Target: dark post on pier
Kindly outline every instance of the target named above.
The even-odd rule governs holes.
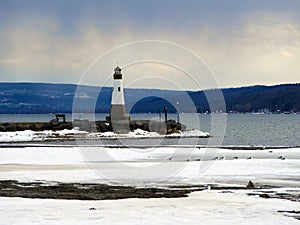
[[[167,122],[167,108],[168,107],[164,106],[164,110],[165,118],[165,122]]]

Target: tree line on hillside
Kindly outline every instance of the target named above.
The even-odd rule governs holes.
[[[80,106],[81,112],[98,113],[109,113],[111,100],[112,88],[108,87],[81,86],[80,92],[77,91],[78,86],[69,84],[19,83],[0,83],[0,113],[4,114],[53,113],[72,113],[74,98],[83,100]],[[256,86],[222,89],[226,107],[225,112],[238,112],[242,113],[249,112],[269,112],[273,113],[292,112],[300,112],[300,84],[284,84],[286,85],[266,86]],[[169,113],[184,112],[198,112],[200,113],[211,112],[211,106],[207,100],[206,96],[220,92],[220,90],[212,90],[192,92],[162,90],[152,89],[125,89],[125,97],[127,109],[129,113],[162,113],[165,105]],[[188,95],[192,102],[183,101]],[[214,111],[219,110],[216,107]]]

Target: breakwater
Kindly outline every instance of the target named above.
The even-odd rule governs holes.
[[[57,130],[72,129],[76,127],[83,131],[92,132],[107,132],[112,131],[119,133],[124,133],[138,129],[141,129],[146,131],[155,132],[162,134],[166,134],[177,133],[186,129],[186,126],[174,120],[161,121],[145,120],[138,120],[116,121],[109,123],[106,121],[99,121],[79,120],[75,120],[72,122],[65,122],[67,121],[60,122],[54,119],[49,122],[18,122],[0,123],[0,132],[8,132],[29,130],[36,131],[53,130]]]

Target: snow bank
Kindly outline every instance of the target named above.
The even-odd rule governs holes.
[[[159,134],[155,132],[149,132],[141,129],[137,129],[133,131],[131,131],[126,134],[118,134],[113,132],[93,133],[89,134],[88,137],[95,138],[182,138],[191,138],[204,137],[208,137],[211,135],[207,132],[203,132],[199,130],[188,130],[183,132],[164,135]]]
[[[28,141],[32,141],[35,133],[34,131],[27,130],[25,131],[7,132],[0,132],[0,142],[19,142]]]
[[[191,130],[187,130],[183,132],[179,133],[174,133],[167,136],[169,136],[174,137],[172,136],[179,137],[208,137],[211,135],[207,132],[203,132],[199,130],[193,129]]]
[[[47,130],[45,131],[37,132],[29,130],[12,132],[0,132],[0,142],[22,142],[39,141],[44,140],[50,138],[59,137],[72,136],[88,134],[88,132],[78,130],[78,128],[75,128],[71,130],[64,129],[66,130],[54,131]]]
[[[63,129],[65,130],[55,131],[54,134],[58,134],[60,136],[73,135],[77,135],[88,134],[88,132],[79,130],[80,129],[76,127],[71,130]]]
[[[153,132],[149,132],[141,129],[137,129],[135,130],[130,132],[126,134],[118,134],[113,132],[93,133],[89,134],[88,137],[95,138],[142,138],[165,137],[162,135],[157,134],[159,133]]]
[[[138,129],[130,132],[126,134],[118,134],[113,132],[89,133],[85,131],[81,131],[77,128],[71,130],[49,131],[45,131],[37,132],[29,130],[24,131],[8,132],[0,132],[0,142],[22,142],[39,141],[56,138],[73,137],[87,138],[91,139],[96,138],[110,139],[121,138],[127,138],[131,139],[138,138],[164,138],[173,137],[177,138],[184,137],[182,138],[193,137],[209,137],[209,133],[197,130],[193,130],[185,131],[180,133],[176,133],[168,135],[161,135],[155,132],[149,132],[144,130]]]

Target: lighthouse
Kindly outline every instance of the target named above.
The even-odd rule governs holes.
[[[126,116],[126,112],[124,96],[123,86],[121,69],[118,65],[114,70],[113,79],[113,87],[112,98],[111,102],[110,115],[106,118],[107,122],[111,122],[112,124],[113,125],[117,123],[119,124],[121,122],[123,123],[127,121],[128,124],[129,118],[130,117]],[[115,130],[116,126],[115,128],[112,128]]]

